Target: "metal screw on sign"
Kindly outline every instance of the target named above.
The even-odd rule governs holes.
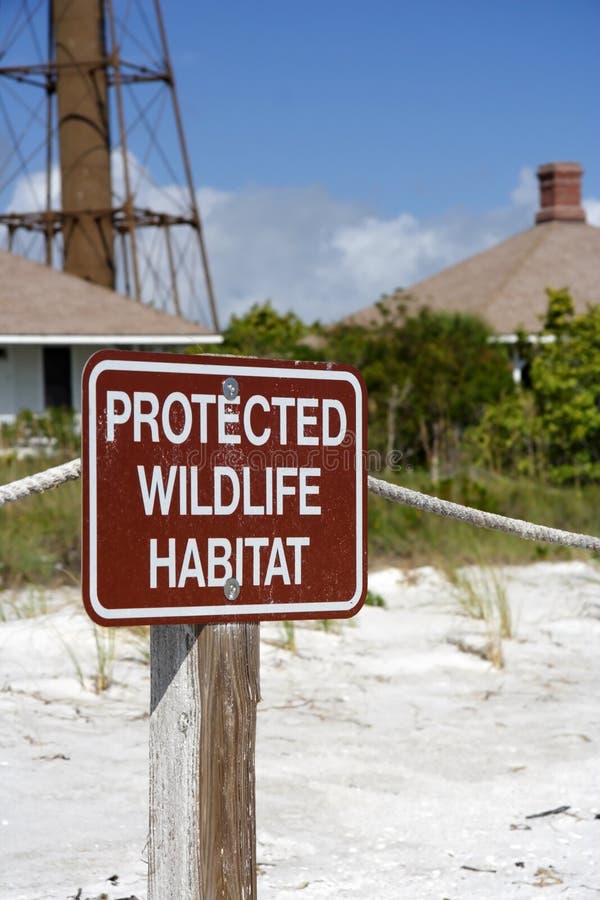
[[[226,599],[231,602],[235,602],[240,594],[240,585],[236,578],[229,578],[224,585],[224,594]]]
[[[239,385],[237,381],[234,377],[228,377],[223,383],[223,393],[226,398],[230,400],[234,399],[238,396],[239,392]]]

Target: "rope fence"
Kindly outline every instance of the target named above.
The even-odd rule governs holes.
[[[500,531],[517,536],[521,539],[555,544],[600,552],[600,537],[567,531],[483,511],[408,489],[370,476],[368,482],[369,491],[374,494],[399,503],[444,517],[464,522],[477,527]]]
[[[0,506],[25,498],[31,495],[41,493],[61,485],[71,480],[75,480],[81,476],[81,462],[79,458],[66,463],[23,478],[0,487]]]
[[[369,476],[368,481],[368,492],[388,500],[478,527],[505,532],[525,540],[549,543],[592,551],[600,553],[600,538],[592,535],[577,533],[536,524],[525,520],[511,518],[444,500]],[[10,483],[0,487],[0,506],[52,489],[81,476],[81,462],[79,458],[71,461]]]

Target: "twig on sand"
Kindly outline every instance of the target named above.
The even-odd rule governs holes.
[[[497,870],[492,868],[483,868],[475,867],[467,865],[461,865],[461,869],[474,872],[478,872],[494,874],[497,873]]]
[[[525,816],[525,819],[531,819],[544,817],[563,813],[567,812],[570,808],[569,804],[548,810],[541,812]]]

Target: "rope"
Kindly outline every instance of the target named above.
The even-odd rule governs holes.
[[[600,552],[600,538],[590,535],[571,532],[483,511],[425,494],[369,476],[368,481],[368,491],[385,499],[448,518],[457,520],[478,527],[502,531],[526,540],[556,544]],[[0,506],[56,487],[68,481],[77,479],[81,473],[81,461],[77,459],[0,487]]]
[[[69,462],[10,483],[0,487],[0,506],[26,497],[36,493],[41,493],[58,486],[68,481],[77,479],[81,473],[81,462],[78,458]]]
[[[524,520],[511,518],[479,510],[418,492],[371,477],[368,478],[368,488],[371,493],[399,503],[441,516],[458,520],[478,527],[502,531],[530,541],[538,541],[600,552],[600,538],[591,535],[576,533],[535,524]]]

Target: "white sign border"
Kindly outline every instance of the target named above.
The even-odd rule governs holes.
[[[234,620],[238,617],[254,616],[258,618],[282,615],[291,616],[295,613],[302,615],[332,612],[341,612],[349,616],[360,601],[363,593],[363,477],[362,447],[363,431],[362,386],[352,372],[338,369],[284,368],[273,366],[246,365],[230,362],[201,363],[123,359],[103,359],[94,365],[88,376],[88,442],[87,446],[89,537],[88,552],[89,602],[96,615],[107,624],[133,619],[150,624],[156,619],[177,621],[190,617],[198,620],[220,618]],[[98,551],[97,544],[97,504],[96,387],[99,376],[106,371],[114,371],[179,374],[192,373],[209,375],[244,376],[314,380],[346,381],[354,388],[356,407],[356,432],[355,465],[356,487],[356,586],[353,596],[347,601],[298,602],[234,605],[229,603],[219,606],[194,606],[111,609],[105,608],[98,597],[97,574]]]

